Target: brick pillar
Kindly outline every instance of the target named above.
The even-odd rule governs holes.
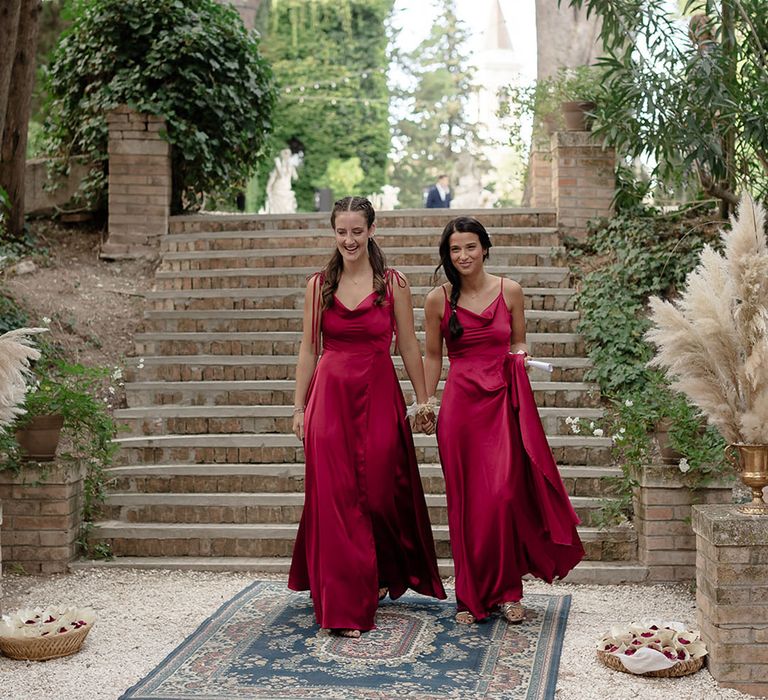
[[[125,259],[157,256],[159,247],[158,238],[167,233],[170,208],[171,182],[170,144],[159,134],[166,127],[162,117],[138,113],[123,105],[107,114],[109,133],[108,153],[109,157],[109,203],[108,238],[102,249],[101,257],[109,259]]]
[[[530,206],[534,208],[549,208],[553,207],[552,159],[549,141],[538,139],[532,147],[529,172],[531,187]]]
[[[55,463],[38,466],[31,463],[25,464],[18,475],[9,470],[0,471],[0,500],[3,504],[5,517],[2,522],[3,560],[7,567],[16,567],[28,574],[50,574],[67,572],[69,563],[78,555],[77,541],[82,522],[84,469]]]
[[[768,517],[741,515],[734,506],[723,505],[693,506],[693,527],[697,540],[697,616],[703,639],[709,652],[708,663],[710,672],[719,684],[763,697],[768,697]]]
[[[553,201],[557,210],[559,227],[563,233],[584,238],[589,220],[612,216],[612,202],[615,186],[615,151],[611,148],[604,148],[590,132],[555,132],[551,138]]]
[[[696,575],[696,541],[691,525],[691,509],[693,504],[727,504],[733,501],[732,495],[735,479],[731,476],[711,480],[704,486],[694,489],[689,486],[691,480],[674,465],[646,465],[633,475],[638,485],[633,489],[634,523],[638,536],[638,558],[648,569],[648,582],[669,582],[692,581]]]

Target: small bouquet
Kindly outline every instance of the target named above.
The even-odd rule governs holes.
[[[59,610],[37,609],[23,609],[9,615],[4,615],[0,621],[0,651],[10,658],[32,660],[45,660],[71,654],[79,650],[85,638],[95,622],[96,616],[93,610],[86,608],[67,607]]]
[[[700,669],[707,651],[698,631],[686,629],[682,623],[673,621],[644,620],[627,626],[615,625],[597,644],[597,654],[600,661],[612,669],[638,675],[658,677],[675,677],[690,674]]]

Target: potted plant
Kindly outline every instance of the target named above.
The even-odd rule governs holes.
[[[687,396],[731,445],[729,452],[741,468],[741,479],[752,491],[752,502],[740,507],[741,512],[768,516],[768,507],[763,498],[762,490],[768,483],[768,244],[765,233],[765,217],[763,207],[744,194],[730,232],[723,232],[724,255],[707,245],[700,254],[699,265],[687,277],[685,289],[678,300],[670,302],[653,297],[650,302],[652,327],[645,336],[658,348],[652,364],[664,369],[672,381],[672,387]]]
[[[578,66],[571,68],[563,69],[558,73],[557,84],[557,92],[560,98],[560,107],[566,131],[590,131],[594,120],[592,115],[596,107],[602,80],[603,71],[596,66]]]

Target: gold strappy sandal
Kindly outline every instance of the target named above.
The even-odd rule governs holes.
[[[508,623],[515,624],[523,622],[525,615],[525,610],[522,604],[518,601],[514,602],[505,602],[500,605],[500,611]]]
[[[455,621],[459,624],[465,625],[469,625],[475,623],[476,619],[469,611],[459,611],[455,616]]]

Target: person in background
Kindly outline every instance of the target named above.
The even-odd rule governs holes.
[[[450,208],[451,194],[449,188],[449,179],[447,175],[443,174],[438,177],[435,184],[430,187],[427,196],[425,208]]]

